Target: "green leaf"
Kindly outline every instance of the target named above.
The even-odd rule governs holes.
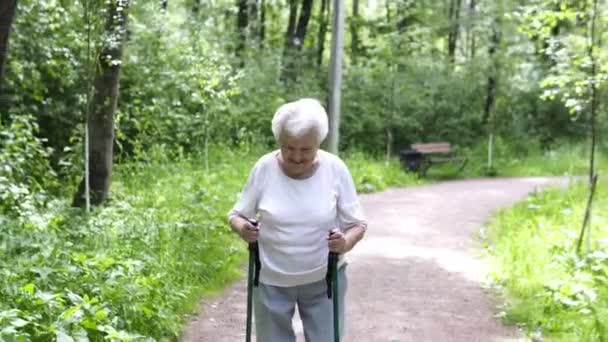
[[[56,332],[56,341],[59,342],[74,342],[74,339],[62,331],[58,330]]]
[[[24,320],[20,318],[15,318],[17,319],[12,320],[10,324],[12,326],[19,328],[21,328],[29,324],[29,322]]]

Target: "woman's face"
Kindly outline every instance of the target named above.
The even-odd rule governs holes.
[[[291,137],[284,133],[279,140],[281,154],[283,162],[283,166],[289,175],[295,177],[304,175],[312,170],[319,146],[317,142],[317,136],[313,129],[307,133],[299,137]]]

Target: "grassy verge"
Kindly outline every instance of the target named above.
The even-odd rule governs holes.
[[[506,321],[523,326],[530,337],[544,337],[557,341],[608,341],[608,248],[608,194],[608,180],[604,174],[608,170],[607,159],[603,158],[600,170],[600,180],[597,189],[592,222],[590,252],[577,255],[575,251],[588,196],[588,186],[585,180],[566,189],[553,189],[532,195],[524,202],[498,213],[488,229],[486,239],[488,256],[492,266],[490,281],[504,294],[505,306],[502,315]],[[557,166],[548,166],[559,172],[568,165],[566,161],[557,161]],[[577,152],[567,153],[564,159],[576,159]],[[533,164],[524,166],[528,170],[535,170],[539,167]]]
[[[29,217],[13,218],[0,216],[0,340],[15,341],[29,340],[38,341],[84,339],[95,341],[107,339],[119,341],[176,339],[183,327],[185,314],[192,312],[202,295],[221,288],[226,283],[241,276],[241,268],[245,255],[245,246],[227,229],[225,215],[236,199],[251,167],[263,151],[246,148],[235,151],[225,148],[213,148],[209,157],[169,158],[163,149],[151,151],[144,161],[118,165],[114,176],[111,201],[87,215],[80,210],[69,208],[66,200],[55,200]],[[376,191],[386,187],[414,183],[416,179],[403,173],[394,160],[388,164],[356,153],[346,157],[360,191]]]

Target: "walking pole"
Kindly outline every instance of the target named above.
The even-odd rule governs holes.
[[[333,267],[332,276],[332,281],[333,303],[333,314],[334,336],[334,342],[340,342],[340,330],[339,309],[339,305],[338,280],[338,254],[334,253],[330,253],[330,258],[332,258],[332,269]]]
[[[253,295],[253,286],[258,286],[259,282],[259,272],[261,265],[259,258],[259,247],[257,242],[252,242],[248,244],[249,256],[248,274],[247,297],[247,307],[246,330],[246,342],[251,342],[252,317]],[[258,222],[254,220],[246,219],[248,222],[257,227]]]
[[[333,322],[334,338],[334,342],[340,342],[340,330],[339,313],[338,272],[338,263],[339,255],[331,251],[328,256],[328,267],[326,276],[327,292],[328,298],[332,299],[333,305]]]

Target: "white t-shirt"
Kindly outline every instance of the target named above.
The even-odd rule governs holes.
[[[365,224],[365,219],[356,192],[352,176],[343,161],[333,154],[318,150],[318,168],[311,177],[304,179],[289,178],[280,167],[278,159],[279,150],[269,153],[260,158],[252,169],[247,182],[239,199],[229,214],[229,219],[236,215],[252,218],[258,217],[260,230],[258,241],[261,261],[260,280],[263,284],[285,287],[301,285],[318,281],[324,279],[327,269],[328,242],[327,238],[330,231],[335,228],[346,229],[358,224]]]

